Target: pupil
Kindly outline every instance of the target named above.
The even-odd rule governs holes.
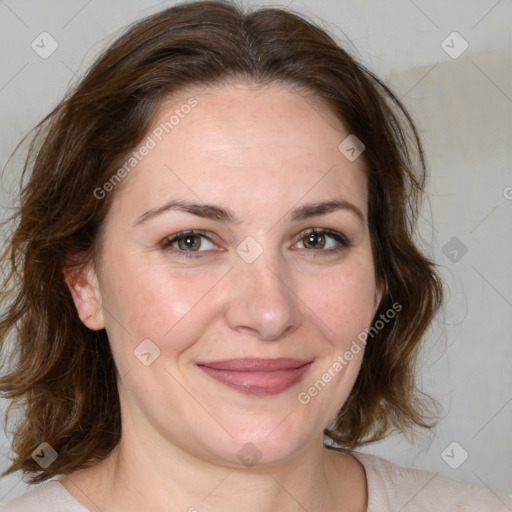
[[[322,242],[324,237],[322,235],[318,235],[318,234],[313,233],[309,235],[308,240],[308,245],[316,246],[316,244],[320,243],[321,246],[323,246]]]
[[[191,236],[187,236],[181,240],[184,242],[185,248],[195,250],[199,247],[200,244],[198,240],[198,237],[194,235],[189,235]]]

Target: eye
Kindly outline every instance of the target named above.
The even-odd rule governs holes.
[[[344,234],[331,230],[311,228],[300,233],[296,238],[295,245],[302,244],[298,249],[303,249],[315,256],[324,256],[340,252],[352,245]],[[216,247],[204,231],[187,230],[176,234],[166,238],[160,243],[163,250],[171,250],[181,257],[192,258],[202,257],[201,253],[214,249]]]
[[[193,254],[207,251],[213,249],[215,246],[207,236],[206,233],[199,231],[190,230],[181,232],[166,238],[161,244],[163,249],[167,249],[172,248],[179,256],[188,257],[199,257],[199,255]]]
[[[318,256],[337,253],[351,246],[350,242],[344,234],[335,231],[322,229],[313,228],[302,232],[297,236],[298,244],[304,245],[298,249],[302,249],[311,250],[308,252],[318,252],[313,256]]]

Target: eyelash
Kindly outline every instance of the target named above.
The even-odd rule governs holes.
[[[317,254],[313,254],[314,257],[331,255],[339,252],[351,246],[351,243],[344,234],[334,231],[326,229],[309,228],[298,234],[295,240],[294,245],[310,234],[321,235],[326,235],[333,239],[339,244],[337,247],[324,250],[304,249]],[[212,243],[215,243],[208,237],[206,232],[198,230],[187,230],[168,237],[161,242],[162,249],[173,249],[180,257],[189,258],[197,258],[202,257],[201,253],[206,251],[186,251],[179,249],[172,248],[172,243],[173,244],[181,239],[191,235],[202,236]]]

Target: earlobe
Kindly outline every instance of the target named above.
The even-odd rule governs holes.
[[[98,279],[93,264],[90,263],[81,267],[69,267],[63,270],[64,278],[73,299],[79,318],[85,326],[92,330],[99,330],[105,327],[101,304],[101,294],[99,288]]]

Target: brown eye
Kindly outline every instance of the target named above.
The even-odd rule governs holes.
[[[316,256],[333,254],[341,251],[347,248],[351,245],[346,236],[341,233],[329,230],[315,229],[310,229],[310,230],[300,233],[297,238],[297,243],[300,244],[302,243],[303,247],[297,247],[300,249],[304,248]]]
[[[188,250],[197,251],[201,246],[201,240],[199,235],[187,235],[182,237],[177,240],[179,249],[184,250]]]
[[[304,246],[309,249],[321,249],[325,247],[326,241],[325,236],[321,234],[317,233],[310,233],[304,238],[305,242],[304,241]]]
[[[215,246],[205,233],[196,231],[186,231],[168,237],[161,242],[162,249],[173,252],[178,256],[191,257],[198,257],[203,256],[203,253],[215,248]]]

